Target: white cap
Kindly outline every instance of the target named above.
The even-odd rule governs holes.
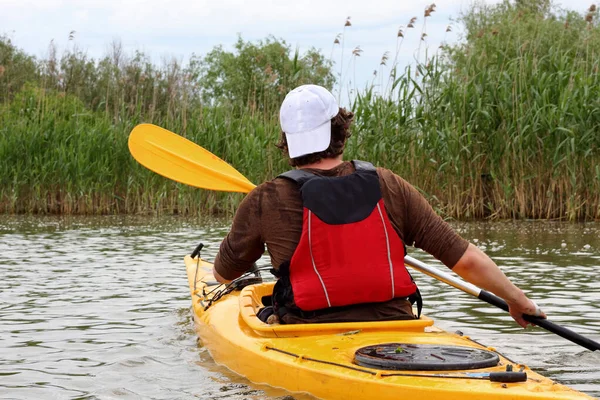
[[[331,119],[339,113],[339,107],[333,95],[326,89],[317,85],[302,85],[289,92],[283,101],[280,111],[280,122],[282,130],[286,134],[289,156],[293,158],[325,150],[329,147],[331,139]]]

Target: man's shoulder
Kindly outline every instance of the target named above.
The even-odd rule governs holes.
[[[261,183],[248,193],[240,205],[236,214],[239,212],[249,215],[253,218],[271,218],[278,213],[282,206],[287,204],[287,206],[301,200],[297,186],[294,182],[284,179],[279,179],[275,178]]]
[[[400,184],[408,184],[408,182],[399,175],[392,171],[392,170],[382,167],[376,167],[377,172],[381,180],[387,183]]]
[[[291,180],[287,179],[277,176],[270,180],[264,182],[256,186],[247,196],[255,197],[256,196],[260,197],[266,195],[272,194],[277,191],[294,189],[297,185]]]
[[[396,196],[400,195],[405,197],[406,199],[413,198],[419,191],[418,189],[405,179],[391,170],[385,168],[377,167],[377,172],[380,179],[380,184],[385,195],[390,196]]]

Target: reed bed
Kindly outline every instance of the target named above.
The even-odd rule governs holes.
[[[382,66],[393,58],[390,76],[374,78],[374,84],[363,89],[344,87],[353,93],[351,107],[358,118],[345,158],[365,159],[394,170],[417,187],[444,216],[461,219],[484,218],[530,218],[583,220],[600,219],[600,85],[598,81],[600,34],[595,6],[583,14],[562,12],[541,1],[523,1],[492,6],[475,6],[458,20],[464,26],[465,39],[430,56],[420,49],[415,64],[400,71],[396,61],[405,35],[414,34],[427,41],[427,20],[436,12],[433,4],[398,30],[397,54],[382,56]],[[74,45],[59,58],[51,45],[48,58],[40,61],[17,49],[7,38],[0,39],[0,213],[177,213],[189,215],[233,212],[243,195],[202,191],[168,181],[136,164],[127,151],[127,135],[138,122],[151,122],[181,134],[222,157],[255,182],[267,180],[288,168],[284,158],[274,146],[279,137],[278,107],[286,92],[295,86],[308,82],[341,89],[362,51],[358,45],[340,65],[337,84],[333,64],[319,52],[295,53],[285,42],[270,37],[256,44],[239,40],[233,53],[218,47],[204,57],[192,57],[185,65],[173,59],[157,66],[141,53],[126,56],[117,42],[113,44],[110,54],[101,60],[91,60]],[[344,33],[335,37],[335,43],[344,43]],[[347,19],[344,30],[353,28]],[[413,29],[421,21],[421,30]]]
[[[584,14],[555,12],[549,3],[541,1],[522,1],[515,4],[507,2],[494,6],[476,6],[459,19],[465,28],[465,40],[458,45],[443,48],[442,56],[431,58],[398,76],[387,94],[378,97],[369,89],[357,97],[354,106],[359,120],[358,133],[353,144],[367,158],[389,166],[423,191],[435,207],[446,215],[458,218],[530,218],[584,220],[600,218],[600,87],[598,73],[600,58],[600,36],[595,5]],[[435,9],[425,9],[425,19]]]

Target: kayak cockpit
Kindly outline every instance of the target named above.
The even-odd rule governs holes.
[[[290,337],[320,335],[326,333],[342,333],[354,331],[377,331],[424,332],[425,328],[433,326],[434,321],[426,316],[422,316],[417,320],[381,321],[307,324],[275,325],[268,324],[260,320],[257,316],[259,310],[264,306],[262,297],[272,296],[274,282],[268,282],[244,287],[239,296],[239,305],[240,315],[245,324],[258,335],[264,337]]]

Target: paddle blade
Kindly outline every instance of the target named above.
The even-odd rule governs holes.
[[[187,185],[210,190],[247,193],[256,186],[252,183],[233,167],[207,150],[184,138],[163,128],[150,124],[140,124],[133,129],[129,137],[128,144],[130,152],[135,159],[145,167],[165,177]]]

